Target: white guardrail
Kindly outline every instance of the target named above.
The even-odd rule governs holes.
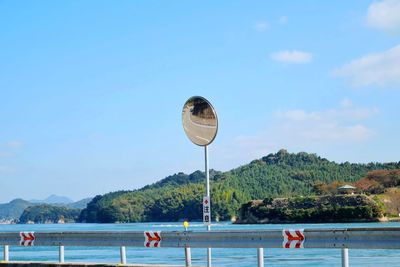
[[[351,228],[329,229],[299,229],[236,231],[221,231],[203,232],[181,231],[147,231],[143,232],[133,231],[88,231],[40,232],[0,232],[0,246],[4,246],[4,261],[9,261],[9,246],[59,246],[59,260],[64,263],[64,246],[113,246],[120,247],[121,263],[126,264],[126,254],[125,247],[172,248],[185,248],[186,260],[186,266],[190,266],[190,248],[258,248],[258,266],[263,266],[263,248],[283,248],[290,249],[313,248],[327,249],[331,248],[342,249],[342,266],[348,267],[348,249],[400,249],[400,227],[396,228]]]

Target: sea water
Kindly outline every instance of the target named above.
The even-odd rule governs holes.
[[[133,223],[131,224],[45,224],[23,225],[0,225],[0,232],[9,231],[34,231],[38,232],[45,231],[164,231],[183,231],[183,223]],[[265,266],[341,266],[341,249],[274,249],[264,248]],[[142,248],[126,247],[127,263],[163,264],[184,265],[184,248]],[[235,225],[226,222],[212,224],[212,230],[250,230],[265,229],[334,228],[375,227],[400,227],[400,223],[359,223],[337,224],[301,224],[281,225],[277,224],[271,225]],[[74,262],[120,263],[119,247],[65,247],[65,262]],[[383,266],[400,266],[400,250],[381,250],[349,249],[350,266]],[[257,248],[243,249],[220,248],[212,250],[213,266],[239,266],[244,267],[257,266]],[[12,247],[10,249],[10,261],[58,261],[58,247]],[[192,248],[192,266],[206,266],[206,249],[200,248]],[[192,231],[205,231],[205,226],[200,223],[191,223],[188,229]],[[0,247],[0,256],[4,248]]]

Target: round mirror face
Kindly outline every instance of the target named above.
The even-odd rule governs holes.
[[[182,113],[182,121],[185,132],[189,139],[195,144],[201,146],[206,146],[213,142],[216,136],[218,128],[218,122],[216,113],[214,109],[210,103],[203,97],[195,96],[187,100],[183,108]]]

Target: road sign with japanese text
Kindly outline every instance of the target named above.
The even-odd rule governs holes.
[[[210,202],[210,198],[206,196],[204,197],[203,198],[203,223],[206,225],[210,225],[211,223],[211,213]]]

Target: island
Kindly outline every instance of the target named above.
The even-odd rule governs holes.
[[[332,223],[355,222],[364,222],[379,221],[383,216],[383,208],[371,198],[365,195],[358,194],[356,195],[315,196],[284,198],[267,198],[263,200],[254,200],[242,205],[239,212],[239,219],[234,223],[241,224],[283,223]]]

